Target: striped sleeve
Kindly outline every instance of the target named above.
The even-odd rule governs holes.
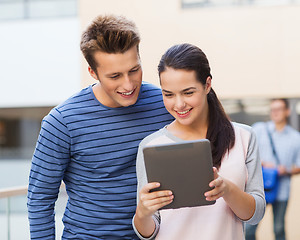
[[[28,200],[27,204],[28,208],[28,215],[30,226],[31,239],[55,239],[54,209],[63,175],[69,161],[70,138],[68,134],[68,130],[60,113],[57,109],[53,109],[43,120],[35,151],[33,156],[31,169],[29,177]]]

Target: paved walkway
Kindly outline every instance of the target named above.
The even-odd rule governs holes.
[[[300,223],[299,219],[300,213],[300,175],[292,177],[291,195],[287,211],[286,220],[286,230],[287,240],[300,240]],[[270,206],[267,206],[266,213],[263,219],[258,228],[257,233],[257,240],[274,240],[273,229],[273,225],[272,210]]]
[[[300,174],[292,178],[291,196],[287,212],[286,222],[287,240],[300,240],[300,222],[299,218],[300,214]],[[30,162],[14,161],[10,161],[6,163],[2,160],[0,167],[0,187],[9,187],[7,186],[1,186],[1,184],[7,183],[7,181],[1,181],[1,179],[10,179],[9,183],[13,186],[23,185],[27,183]],[[29,235],[28,222],[26,212],[26,197],[22,195],[21,199],[16,199],[16,202],[21,202],[20,207],[24,210],[19,214],[12,214],[11,219],[11,240],[29,240]],[[257,233],[257,240],[274,240],[272,229],[272,215],[271,208],[267,206],[267,210],[264,218],[259,226]],[[7,240],[7,218],[4,211],[6,204],[6,199],[0,199],[0,240]],[[60,220],[61,216],[56,220],[58,236],[60,236],[62,231],[62,224]],[[65,202],[65,198],[58,198],[61,199],[61,204],[58,204],[58,212],[62,214]],[[14,171],[12,176],[12,172],[9,167],[13,167]],[[1,207],[3,208],[1,212]]]

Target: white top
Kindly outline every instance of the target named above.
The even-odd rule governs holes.
[[[133,224],[135,230],[140,239],[154,239],[173,240],[180,239],[191,240],[198,239],[221,240],[244,240],[243,221],[238,218],[227,205],[223,198],[219,198],[214,205],[186,208],[161,210],[154,216],[156,224],[156,230],[150,238],[143,238],[138,232]],[[266,205],[264,195],[261,167],[255,135],[250,127],[242,124],[233,123],[235,134],[235,145],[223,158],[219,171],[219,175],[233,182],[242,190],[250,194],[254,197],[256,204],[255,214],[246,222],[250,224],[256,224],[263,218]],[[138,193],[147,182],[147,180],[142,149],[146,146],[169,143],[185,141],[173,135],[166,128],[165,127],[147,137],[140,143],[137,160]]]

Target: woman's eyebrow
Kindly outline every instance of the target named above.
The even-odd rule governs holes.
[[[193,87],[191,87],[181,90],[181,92],[186,92],[187,91],[194,90],[197,88]],[[162,91],[168,93],[172,93],[172,91],[167,91],[169,90],[162,89]]]
[[[188,87],[190,88],[187,88],[181,91],[183,92],[191,90],[195,90],[197,88],[193,87]]]

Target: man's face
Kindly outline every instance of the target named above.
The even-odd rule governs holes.
[[[288,117],[290,113],[289,109],[287,109],[285,104],[283,101],[279,100],[275,100],[271,102],[270,109],[270,117],[271,119],[275,124],[284,123],[286,122]]]
[[[94,55],[95,60],[97,63],[96,74],[89,66],[89,71],[92,76],[97,80],[99,80],[99,84],[96,84],[93,88],[96,97],[103,105],[114,108],[121,107],[126,107],[135,104],[137,100],[139,93],[141,85],[142,79],[142,72],[140,60],[137,49],[137,46],[133,46],[133,47],[124,53],[111,54],[98,51]]]

